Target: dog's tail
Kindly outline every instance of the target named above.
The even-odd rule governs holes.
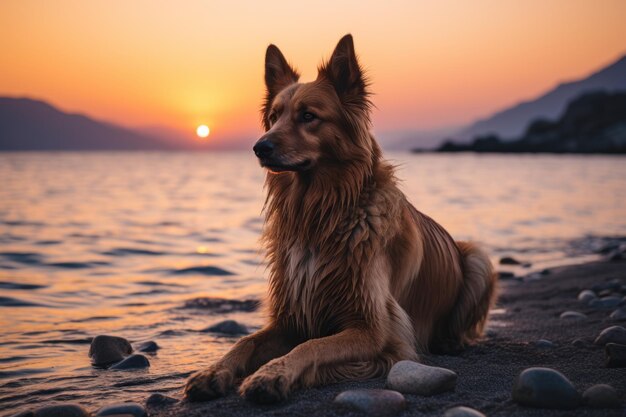
[[[462,255],[463,282],[456,301],[452,310],[446,318],[444,325],[438,328],[442,331],[438,336],[434,346],[435,350],[452,351],[456,350],[472,343],[481,336],[486,323],[489,310],[495,302],[497,290],[497,277],[490,259],[482,249],[474,243],[458,241],[456,243]]]

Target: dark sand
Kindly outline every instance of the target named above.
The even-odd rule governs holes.
[[[574,410],[550,410],[521,407],[511,400],[511,390],[514,380],[523,369],[534,366],[550,367],[561,372],[571,380],[580,393],[594,384],[611,384],[624,400],[626,393],[626,368],[606,368],[604,349],[593,345],[593,340],[602,329],[617,324],[608,318],[611,311],[593,310],[576,300],[579,291],[591,287],[595,284],[619,278],[626,284],[626,261],[615,261],[572,266],[555,269],[539,280],[524,282],[516,280],[501,281],[500,299],[497,307],[506,311],[494,315],[488,334],[484,341],[456,356],[425,355],[421,360],[426,364],[448,368],[458,373],[457,391],[429,397],[406,395],[407,409],[400,416],[442,415],[446,409],[459,405],[475,408],[490,416],[625,416],[624,402],[621,409],[593,409],[582,406]],[[193,404],[181,403],[166,407],[148,408],[151,416],[314,416],[322,415],[337,416],[354,416],[363,414],[338,408],[332,402],[336,395],[349,388],[383,388],[385,381],[381,379],[362,383],[344,383],[296,392],[284,403],[273,406],[258,406],[247,402],[233,393],[225,398],[204,403]],[[574,310],[589,314],[587,321],[567,321],[558,317],[565,310]],[[556,345],[552,348],[537,348],[532,343],[539,339],[548,339]],[[571,342],[582,337],[587,343],[582,347],[575,347]]]

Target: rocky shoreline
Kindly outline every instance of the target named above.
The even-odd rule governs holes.
[[[180,400],[181,392],[155,393],[145,399],[145,404],[105,404],[98,410],[87,410],[66,404],[60,414],[49,407],[26,411],[18,415],[44,417],[53,415],[84,416],[126,415],[164,417],[192,416],[302,416],[323,415],[338,416],[377,415],[416,416],[428,415],[465,416],[622,416],[626,412],[624,398],[626,394],[626,345],[626,305],[626,260],[618,260],[557,268],[546,271],[537,279],[501,279],[501,294],[484,341],[454,356],[438,355],[423,355],[423,365],[400,362],[387,378],[358,383],[343,383],[296,392],[284,403],[272,406],[260,406],[246,402],[234,393],[225,398],[209,402],[192,404]],[[92,346],[92,362],[98,363],[99,346],[118,346],[121,352],[112,359],[125,361],[133,357],[128,345],[120,341],[96,337]],[[136,345],[135,352],[145,350]],[[114,361],[107,356],[103,362]]]

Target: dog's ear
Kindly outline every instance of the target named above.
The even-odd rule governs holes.
[[[353,39],[351,35],[347,33],[338,43],[329,61],[319,69],[319,77],[323,77],[330,80],[340,98],[349,97],[363,97],[367,95],[366,91],[367,83],[364,77],[363,72],[358,62],[354,47]]]
[[[297,71],[291,67],[279,49],[274,45],[272,44],[267,47],[265,58],[265,82],[267,89],[268,95],[274,96],[284,88],[289,85],[298,81],[299,75]]]

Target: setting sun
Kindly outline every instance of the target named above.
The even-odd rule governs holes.
[[[205,138],[209,135],[210,131],[209,127],[205,125],[199,125],[196,130],[197,136],[201,138]]]

